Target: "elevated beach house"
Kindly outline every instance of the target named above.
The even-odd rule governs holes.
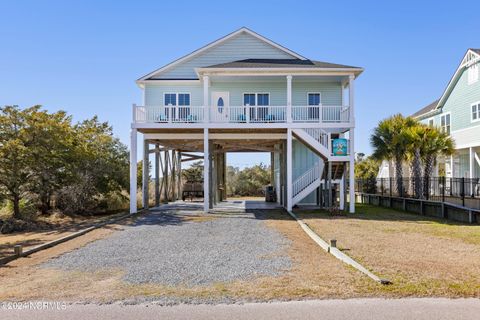
[[[355,126],[354,107],[354,81],[363,70],[357,67],[311,60],[264,37],[246,28],[242,28],[142,77],[136,81],[143,94],[142,105],[133,105],[131,132],[131,212],[136,212],[137,174],[137,134],[142,133],[144,162],[149,160],[149,154],[155,153],[157,162],[160,151],[175,155],[176,171],[170,173],[178,177],[173,188],[177,193],[176,200],[181,191],[181,164],[184,160],[201,158],[204,162],[203,184],[204,210],[208,211],[225,198],[226,174],[226,154],[232,152],[267,152],[271,155],[272,173],[272,182],[277,202],[289,210],[295,205],[316,204],[345,206],[349,186],[349,211],[354,213],[354,130]],[[143,205],[148,206],[148,166],[143,166]],[[159,181],[158,164],[155,177]],[[157,204],[159,190],[155,187]],[[162,175],[168,175],[168,165]]]

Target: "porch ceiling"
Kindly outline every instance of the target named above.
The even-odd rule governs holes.
[[[246,139],[211,139],[212,142],[216,147],[214,152],[218,153],[229,152],[273,152],[278,145],[283,141],[280,139],[256,139],[252,140]],[[162,148],[172,150],[177,150],[181,152],[203,152],[204,148],[202,139],[178,139],[174,140],[154,139],[147,139],[148,142],[152,144],[159,144]]]

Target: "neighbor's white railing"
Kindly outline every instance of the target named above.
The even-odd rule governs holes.
[[[287,114],[288,110],[287,106],[226,106],[222,108],[217,108],[209,107],[209,123],[283,123],[287,122]],[[141,123],[204,123],[206,118],[205,109],[203,106],[134,106],[133,113],[134,121]],[[341,106],[327,106],[320,105],[316,106],[291,106],[292,121],[298,123],[344,123],[349,122],[349,107]]]
[[[321,163],[317,162],[308,170],[293,182],[292,187],[293,194],[294,198],[297,195],[318,179],[320,178],[320,164]]]

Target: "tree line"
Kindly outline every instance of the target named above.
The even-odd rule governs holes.
[[[432,176],[435,165],[439,156],[448,156],[453,154],[455,150],[454,142],[448,134],[439,128],[425,125],[411,117],[404,117],[400,113],[389,118],[382,120],[374,130],[370,140],[373,150],[372,158],[379,161],[384,160],[393,161],[395,170],[395,180],[397,191],[403,194],[403,179],[404,176],[403,167],[404,162],[409,165],[410,177],[413,182],[414,192],[415,196],[419,198],[423,197],[423,190],[427,190],[428,186],[422,186],[422,181],[426,185]]]
[[[8,106],[0,107],[0,200],[10,203],[14,218],[22,218],[22,208],[29,208],[41,213],[47,213],[53,209],[59,209],[66,213],[80,213],[92,210],[106,210],[114,202],[120,207],[128,202],[128,196],[122,192],[128,188],[129,156],[127,147],[114,137],[111,126],[106,122],[102,122],[96,117],[76,123],[72,122],[72,117],[63,111],[49,112],[38,106],[22,109],[17,106]]]
[[[227,196],[231,197],[240,196],[263,196],[265,187],[270,184],[270,167],[262,163],[241,169],[233,166],[227,166],[227,184],[226,188],[227,192]],[[196,182],[203,181],[203,161],[195,161],[189,168],[182,170],[183,181]]]

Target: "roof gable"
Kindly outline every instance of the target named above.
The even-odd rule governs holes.
[[[444,105],[464,71],[467,68],[472,64],[480,62],[480,49],[468,49],[461,61],[459,66],[452,77],[437,104],[436,109],[440,108]]]
[[[153,79],[193,79],[198,78],[194,68],[230,62],[238,60],[251,59],[296,59],[305,60],[304,57],[286,48],[281,46],[266,38],[246,28],[242,28],[234,32],[199,49],[139,79],[138,81]]]

